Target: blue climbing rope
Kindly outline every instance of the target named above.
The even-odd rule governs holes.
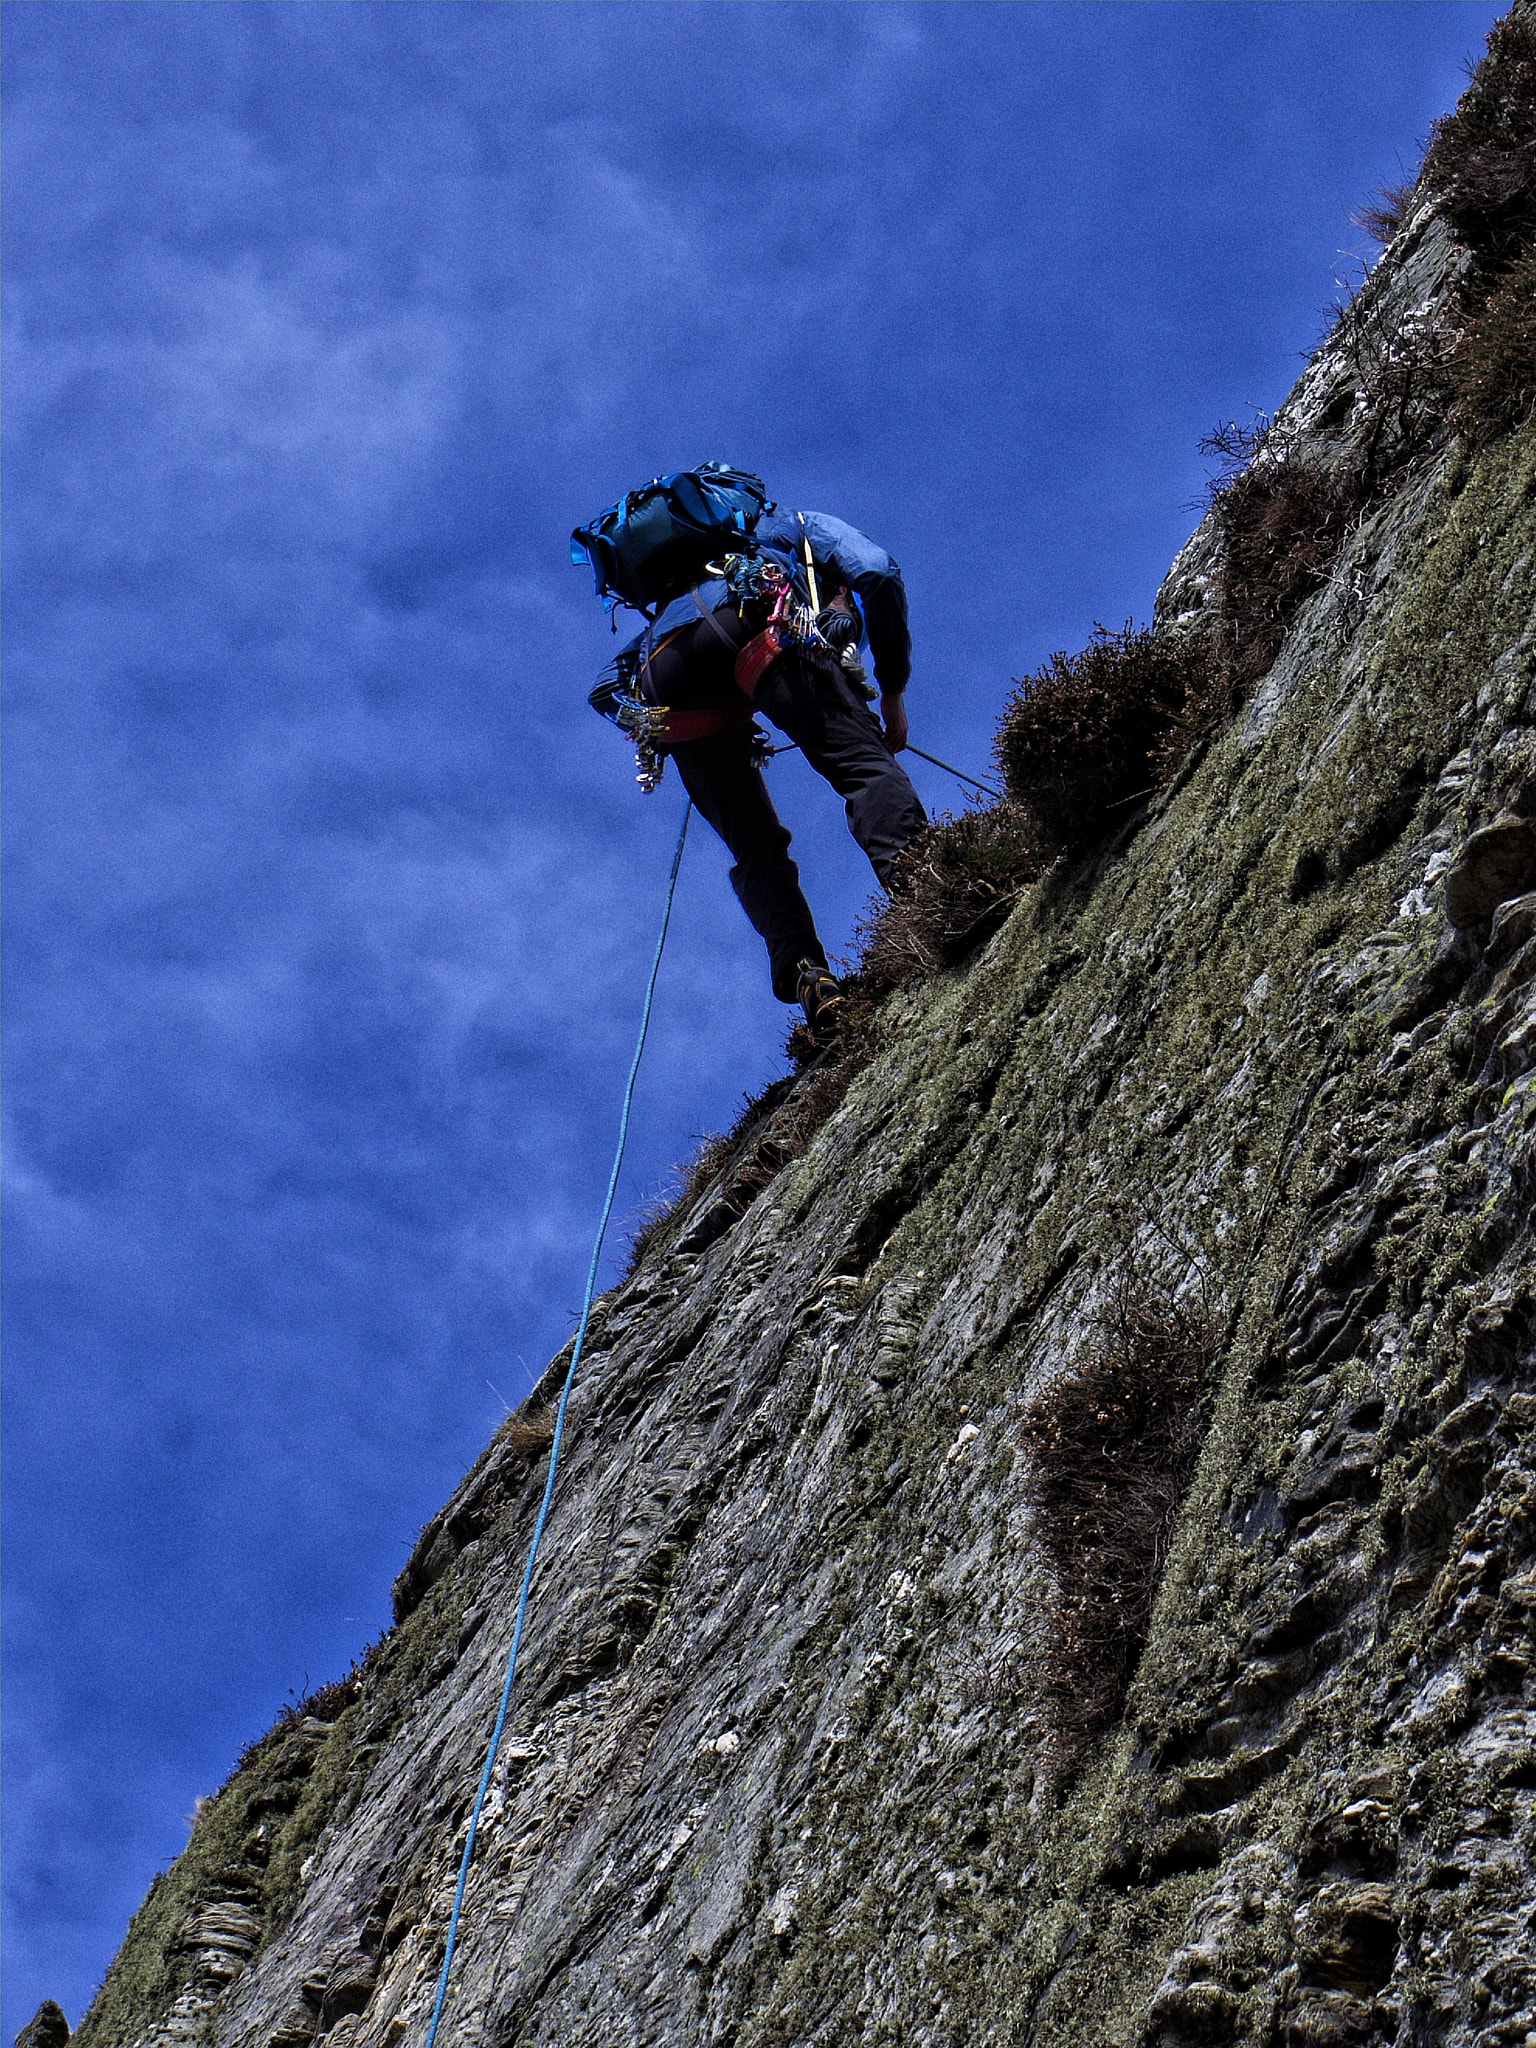
[[[654,995],[671,916],[682,857],[693,806],[691,800],[685,810],[672,861],[663,915],[645,994],[640,1028],[623,1098],[617,1147],[591,1258],[579,1323],[557,1410],[546,1481],[523,1576],[500,1701],[460,1863],[443,1964],[424,2048],[434,2048],[454,1957],[463,1901],[482,1809],[488,1791],[510,1701],[535,1566],[553,1494],[567,1406],[583,1350],[595,1293],[599,1264],[625,1152],[634,1091],[651,1017]]]

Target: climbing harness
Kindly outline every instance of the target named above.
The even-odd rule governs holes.
[[[797,648],[840,663],[848,683],[867,699],[876,695],[859,657],[855,617],[847,614],[856,631],[843,635],[838,607],[846,593],[836,592],[826,612],[820,609],[815,567],[802,514],[801,539],[810,603],[805,603],[784,570],[771,557],[733,553],[704,564],[705,575],[725,581],[729,599],[743,616],[749,606],[768,613],[765,627],[737,649],[693,584],[690,591],[697,614],[733,654],[732,675],[747,702],[734,714],[717,709],[675,710],[659,703],[651,674],[652,659],[688,628],[676,627],[657,644],[650,620],[637,652],[620,658],[591,698],[630,737],[636,747],[637,781],[645,794],[653,793],[663,778],[666,747],[708,737],[750,721],[756,692],[768,668],[783,653]],[[998,788],[909,743],[908,751],[996,802],[1004,799]],[[792,746],[769,746],[759,735],[754,739],[753,766],[760,766]]]
[[[616,681],[606,694],[614,722],[632,739],[636,749],[636,780],[644,794],[653,794],[663,780],[667,747],[717,735],[751,722],[751,707],[675,709],[660,703],[653,672],[654,658],[692,626],[677,627],[658,644],[654,642],[654,623],[649,621],[637,655],[618,671],[626,681]],[[734,655],[737,647],[702,602],[696,584],[689,592],[701,617]]]
[[[617,1146],[589,1266],[583,1303],[572,1353],[557,1408],[546,1479],[523,1577],[499,1705],[461,1858],[442,1967],[424,2048],[434,2048],[454,1957],[462,1907],[482,1809],[487,1795],[509,1707],[534,1571],[552,1499],[561,1448],[566,1412],[585,1342],[595,1293],[600,1260],[626,1147],[635,1087],[651,1018],[655,990],[673,908],[679,872],[693,806],[691,800],[685,809],[672,860],[663,914],[645,993],[640,1027],[623,1097]]]

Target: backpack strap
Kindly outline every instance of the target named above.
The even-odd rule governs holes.
[[[712,611],[706,609],[699,594],[700,586],[696,585],[691,588],[690,594],[699,613],[721,641],[726,645],[733,655],[737,652],[736,645],[715,618]]]
[[[643,638],[638,667],[643,694],[653,705],[659,702],[651,672],[651,664],[654,657],[691,628],[691,623],[673,629],[659,644],[654,642],[655,620],[650,620]],[[702,603],[697,585],[689,592],[701,616],[728,649],[734,660],[738,653],[736,644]]]
[[[672,643],[685,630],[689,630],[691,626],[673,629],[657,646],[654,642],[655,620],[650,620],[645,631],[638,667],[643,693],[653,705],[659,703],[651,673],[651,663],[654,656]]]

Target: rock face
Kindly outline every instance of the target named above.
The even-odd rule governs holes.
[[[518,1683],[481,1825],[441,2039],[457,2044],[928,2044],[1435,2043],[1536,2048],[1536,1387],[1536,824],[1536,433],[1524,428],[1480,450],[1442,434],[1358,523],[1243,712],[1108,849],[1048,873],[976,959],[888,1010],[883,1050],[812,1145],[735,1220],[709,1195],[600,1306],[576,1395]],[[397,1630],[326,1714],[276,1729],[202,1813],[186,1854],[153,1888],[78,2038],[83,2048],[198,2040],[254,2048],[421,2048],[544,1467],[537,1431],[499,1436],[427,1531],[397,1590]],[[1026,1412],[1091,1357],[1127,1285],[1200,1314],[1216,1338],[1197,1461],[1155,1575],[1151,1627],[1116,1722],[1065,1769],[1038,1674],[1062,1611],[1028,1499]],[[1459,254],[1428,213],[1412,219],[1362,295],[1383,324],[1419,317],[1452,287]],[[1343,332],[1310,365],[1282,422],[1324,459],[1348,418],[1360,367]],[[1163,630],[1197,630],[1212,589],[1209,527],[1180,555],[1158,608]]]
[[[62,2009],[52,2000],[45,2000],[31,2020],[16,2037],[16,2048],[64,2048],[70,2037],[67,2018]]]

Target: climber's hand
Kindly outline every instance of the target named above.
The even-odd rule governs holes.
[[[894,755],[908,746],[908,723],[903,694],[883,694],[880,701],[881,716],[886,743]]]

